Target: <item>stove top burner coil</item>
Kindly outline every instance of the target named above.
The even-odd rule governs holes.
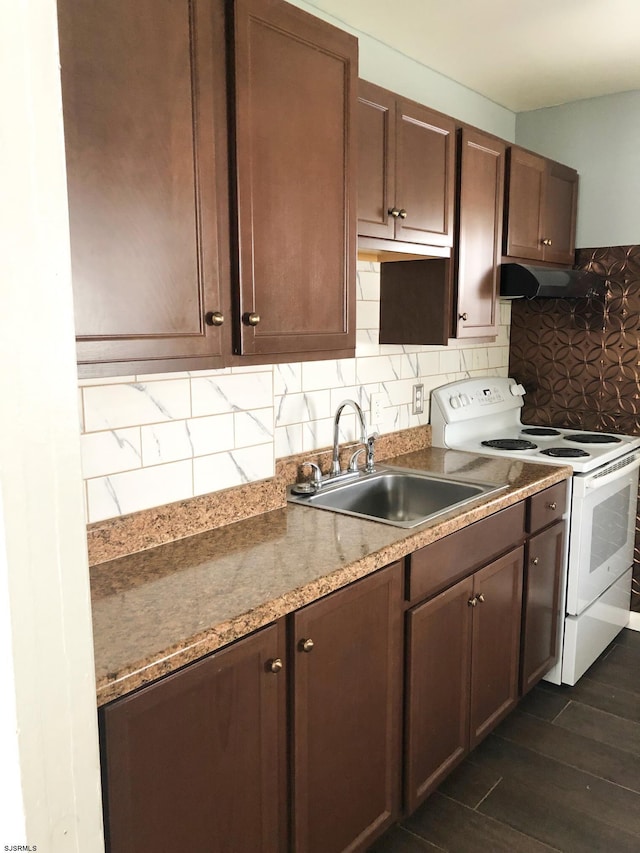
[[[553,457],[568,458],[576,458],[589,457],[589,453],[579,448],[551,447],[541,451],[541,454]]]
[[[542,427],[534,427],[530,428],[525,428],[521,430],[522,435],[523,434],[542,437],[549,436],[559,436],[561,435],[560,431],[552,428]]]
[[[610,444],[621,443],[621,439],[615,436],[599,433],[584,433],[580,434],[573,434],[565,436],[565,440],[586,444]]]
[[[519,439],[495,439],[480,442],[484,446],[496,449],[509,450],[528,450],[537,449],[537,445],[527,440]]]

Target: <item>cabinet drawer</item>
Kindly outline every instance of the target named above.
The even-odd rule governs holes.
[[[419,550],[410,556],[407,577],[407,600],[416,601],[436,593],[470,573],[521,542],[525,532],[525,502],[523,501],[475,523]]]
[[[529,505],[527,521],[527,529],[529,533],[533,533],[561,519],[566,509],[567,482],[563,481],[529,498]]]

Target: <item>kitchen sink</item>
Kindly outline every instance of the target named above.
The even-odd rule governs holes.
[[[288,491],[288,500],[300,504],[369,519],[405,528],[413,527],[467,504],[479,498],[486,497],[505,489],[506,485],[459,481],[445,476],[387,466],[379,466],[375,472],[368,474],[363,473],[346,482],[326,483],[319,489],[300,494],[295,492],[301,487],[291,486]]]

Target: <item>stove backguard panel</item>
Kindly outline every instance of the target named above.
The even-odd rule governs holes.
[[[512,307],[509,374],[524,386],[527,391],[521,416],[523,422],[640,435],[640,245],[577,250],[576,266],[596,272],[607,278],[608,292],[604,303],[585,299],[561,299],[513,300]],[[640,612],[640,515],[636,525],[635,565],[631,609]]]

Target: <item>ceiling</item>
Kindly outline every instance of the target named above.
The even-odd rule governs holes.
[[[381,41],[408,56],[515,112],[525,111],[598,96],[640,89],[640,4],[637,0],[469,0],[306,0],[310,5],[322,10],[348,25]]]

